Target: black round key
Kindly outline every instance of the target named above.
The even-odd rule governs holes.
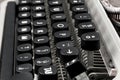
[[[43,5],[44,4],[44,0],[33,0],[32,3],[34,5]]]
[[[65,21],[66,19],[66,15],[61,13],[59,14],[55,14],[51,15],[51,19],[53,22],[60,21]]]
[[[38,27],[46,27],[47,23],[46,20],[36,20],[33,22],[33,26]]]
[[[69,29],[67,23],[65,22],[57,22],[52,24],[53,29],[53,33],[54,32],[62,30],[68,30]]]
[[[34,43],[37,44],[41,45],[39,46],[45,45],[49,45],[49,38],[46,36],[40,36],[42,37],[37,37],[34,39]]]
[[[85,1],[83,0],[69,0],[70,6],[71,11],[72,9],[72,7],[79,5],[84,5]]]
[[[42,6],[33,6],[32,10],[36,12],[37,10],[37,12],[40,11],[45,11],[45,7],[41,5]]]
[[[38,73],[38,69],[43,66],[49,66],[52,62],[51,58],[47,57],[43,57],[35,59],[35,72]]]
[[[38,72],[39,78],[38,76],[39,80],[58,80],[57,77],[57,67],[52,65],[51,66],[47,66],[41,67],[39,68]]]
[[[71,40],[71,35],[69,31],[65,30],[63,31],[59,31],[54,33],[54,39],[55,43],[60,41]]]
[[[28,12],[20,12],[18,15],[18,17],[22,19],[25,18],[30,18],[30,13]]]
[[[51,58],[47,57],[43,57],[35,59],[35,65],[41,67],[42,66],[46,66],[51,64],[52,62]]]
[[[71,6],[78,5],[82,5],[86,2],[83,0],[71,0],[69,1],[71,5]]]
[[[73,47],[74,46],[72,41],[60,41],[62,42],[58,42],[56,45],[56,47],[58,50],[68,47]]]
[[[17,65],[16,68],[16,72],[32,72],[33,66],[31,64],[27,63],[25,64]]]
[[[22,53],[24,54],[20,54],[16,56],[16,60],[18,61],[18,64],[25,63],[29,63],[27,62],[32,63],[32,54],[28,53]]]
[[[13,76],[12,77],[10,80],[33,80],[33,75],[29,72],[24,72],[20,73],[17,73]]]
[[[18,36],[18,41],[24,42],[29,41],[32,39],[31,35],[29,34],[23,34]]]
[[[83,22],[90,21],[91,21],[91,17],[90,14],[86,13],[82,13],[80,14],[76,14],[75,17],[75,25],[76,25]]]
[[[36,28],[36,30],[35,28],[33,32],[35,35],[39,35],[39,36],[43,35],[47,35],[48,33],[48,29],[46,28]]]
[[[17,45],[17,50],[21,52],[26,52],[31,50],[32,48],[31,44],[22,44],[18,46]]]
[[[49,6],[61,6],[62,5],[62,1],[60,0],[51,0],[48,2]]]
[[[35,48],[34,51],[36,59],[38,57],[50,56],[51,54],[50,55],[51,51],[49,46],[43,46],[41,47]]]
[[[34,12],[32,15],[32,16],[35,20],[38,19],[45,19],[45,12]]]
[[[99,50],[100,48],[100,38],[98,33],[96,32],[88,32],[90,33],[86,33],[81,36],[81,45],[82,49],[87,50]]]
[[[31,0],[19,0],[19,3],[17,4],[22,5],[29,5],[31,2]]]
[[[79,21],[90,21],[91,19],[91,18],[90,14],[86,13],[80,13],[82,14],[77,14],[75,15],[75,19]]]
[[[20,12],[30,11],[31,7],[30,9],[30,6],[19,6],[18,9]]]
[[[74,47],[66,47],[68,48],[61,49],[60,52],[60,57],[64,64],[65,63],[66,63],[78,57],[79,53],[79,52],[78,48]]]
[[[76,25],[83,22],[90,21],[91,21],[91,17],[90,14],[86,13],[82,13],[80,14],[76,14],[75,17],[75,23]]]
[[[18,27],[17,31],[19,31],[17,32],[21,34],[22,33],[30,33],[31,32],[31,28],[29,26],[26,26],[22,27]]]
[[[30,19],[21,19],[23,20],[19,20],[18,23],[20,26],[29,26],[31,23]]]
[[[78,26],[78,36],[82,37],[80,36],[83,34],[89,32],[94,32],[95,31],[95,27],[94,23],[90,22],[83,22],[85,23],[80,23]]]
[[[53,13],[63,13],[64,12],[63,7],[59,6],[55,7],[50,8],[50,12]]]
[[[88,11],[87,7],[84,5],[79,5],[72,7],[73,15],[78,14],[76,13],[80,13],[87,12]]]

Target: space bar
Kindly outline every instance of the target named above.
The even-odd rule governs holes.
[[[15,10],[16,5],[15,2],[9,2],[7,6],[5,19],[4,28],[3,35],[2,44],[1,48],[2,46],[1,53],[1,61],[0,59],[1,63],[0,61],[1,65],[1,74],[0,72],[1,76],[0,74],[0,80],[9,80],[12,75],[13,71],[12,68],[13,70],[13,64],[14,50],[14,37],[15,29],[14,31],[15,27],[15,12],[16,8]]]

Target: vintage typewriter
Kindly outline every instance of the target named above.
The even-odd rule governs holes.
[[[0,23],[1,44],[0,69],[0,80],[119,80],[120,78],[114,79],[119,71],[118,66],[116,65],[119,61],[119,51],[120,53],[119,44],[120,44],[119,37],[115,30],[104,9],[99,0],[9,0],[3,1],[0,5],[0,18],[1,16]]]

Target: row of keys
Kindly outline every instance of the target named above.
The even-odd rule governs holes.
[[[91,80],[93,79],[97,80],[100,79],[104,79],[104,77],[99,77],[102,76],[108,76],[108,74],[104,63],[100,52],[99,53],[100,47],[100,37],[98,32],[96,32],[96,29],[94,23],[92,22],[92,18],[90,14],[89,15],[88,10],[85,4],[84,3],[79,5],[77,3],[73,5],[73,4],[72,5],[70,1],[69,4],[70,2],[70,8],[72,12],[72,17],[75,21],[75,24],[74,22],[76,29],[77,27],[78,33],[79,38],[80,36],[80,43],[79,47],[80,46],[82,50],[81,51],[80,57],[80,61],[83,63],[86,68],[86,73],[89,77]],[[83,1],[81,0],[73,0],[73,3],[78,1]],[[71,73],[72,69],[68,72],[70,72],[70,74],[75,75]],[[75,67],[73,68],[78,68],[76,67]],[[101,75],[99,74],[100,72],[101,74]]]
[[[31,0],[33,1],[29,0],[20,0],[19,3],[19,5],[28,5],[32,3],[32,4],[36,5],[40,4],[44,4],[44,0]]]
[[[56,44],[62,40],[60,39],[65,39],[70,36],[69,32],[67,31],[61,31],[65,29],[67,30],[68,28],[66,21],[65,23],[66,19],[66,15],[64,14],[64,10],[62,6],[61,0],[50,0],[49,2],[48,0],[49,7],[50,8],[48,8],[50,12],[49,17],[51,19],[52,33],[55,37],[56,36],[55,38],[54,36],[54,40],[55,44]],[[60,72],[59,74],[60,71],[58,67],[57,68],[57,73],[58,75],[57,76],[59,77],[55,78],[54,76],[54,80],[59,80],[57,79],[61,76],[59,76]],[[62,47],[62,44],[58,45],[61,47]],[[51,5],[50,2],[54,3]],[[53,78],[49,79],[50,80],[53,80],[51,79]],[[58,65],[56,64],[55,64],[56,66]],[[48,80],[48,78],[46,78],[47,80]]]
[[[31,5],[29,4],[38,5],[44,5],[44,0],[20,0],[19,3],[19,5]],[[48,1],[48,3],[50,6],[61,5],[62,5],[62,2],[59,0],[52,0]]]
[[[35,19],[43,18],[44,20],[45,16],[45,12],[33,12],[31,16],[31,13],[27,12],[21,12],[18,14],[18,18],[24,19],[25,18],[30,18],[32,15],[33,19],[37,20]]]
[[[15,68],[16,66],[15,70],[17,70],[14,72],[18,73],[25,72],[31,72],[29,73],[33,74],[33,59],[32,44],[32,36],[31,29],[32,31],[31,22],[31,12],[29,7],[24,7],[20,6],[18,6],[18,9],[20,9],[20,8],[21,7],[21,10],[23,10],[23,12],[19,11],[18,10],[18,14],[17,18],[18,16],[18,21],[16,35],[17,33],[16,37],[17,35],[16,41],[16,45],[17,47],[15,55],[16,55],[16,61],[15,66],[16,64]]]
[[[33,25],[32,23],[33,27],[33,34],[34,38],[33,36],[34,50],[33,48],[34,54],[34,59],[35,69],[35,73],[38,74],[39,78],[40,79],[44,80],[46,77],[43,76],[48,76],[49,72],[50,71],[52,75],[54,71],[52,70],[53,67],[49,65],[52,65],[51,51],[50,46],[50,42],[48,34],[49,34],[48,31],[48,26],[46,20],[47,22],[45,9],[45,4],[40,4],[36,6],[36,9],[37,9],[38,6],[43,6],[43,10],[39,10],[38,9],[36,13],[36,11],[37,10],[33,10],[32,9],[33,13],[31,16],[33,20]],[[57,73],[55,72],[53,76],[55,76],[56,78]],[[52,69],[50,70],[48,71],[47,69]],[[32,2],[35,4],[37,3]],[[43,66],[48,66],[46,67]],[[56,71],[56,66],[55,69]],[[42,7],[40,8],[42,9]]]
[[[24,5],[26,6],[22,5],[24,6],[19,6],[18,9],[18,11],[23,12],[27,11],[31,11],[31,8],[32,10],[34,12],[45,11],[45,7],[43,6],[33,6],[32,8],[30,6]]]
[[[65,67],[68,72],[70,72],[70,74],[69,74],[71,78],[73,78],[77,75],[85,71],[85,68],[84,67],[79,60],[80,59],[77,59],[80,53],[78,49],[74,44],[72,39],[71,38],[72,36],[70,31],[69,28],[67,20],[67,17],[65,13],[60,11],[57,12],[53,14],[52,12],[51,19],[52,24],[51,26],[53,30],[54,41],[56,49],[56,54],[60,59],[62,64],[66,65]],[[63,9],[63,5],[59,6],[58,5],[54,7],[62,7]],[[84,71],[78,71],[80,68],[80,66],[83,70]],[[70,62],[75,59],[76,59],[78,60],[74,62]],[[75,66],[78,66],[76,69],[75,71]],[[52,7],[50,6],[49,6],[50,8]],[[51,9],[50,12],[51,14]],[[55,18],[52,17],[54,16]],[[78,68],[79,66],[79,69]]]
[[[75,21],[75,25],[77,29],[78,27],[78,36],[81,37],[81,47],[86,50],[96,50],[100,49],[100,45],[99,42],[100,42],[99,39],[100,41],[98,33],[95,32],[95,26],[93,22],[91,22],[91,18],[90,14],[86,13],[88,12],[88,10],[83,1],[81,0],[73,0],[73,3],[71,0],[70,3],[71,9],[73,18]],[[76,3],[79,2],[79,1],[83,3],[79,5]],[[89,45],[94,45],[92,46],[87,46]],[[91,33],[92,31],[94,33]],[[89,31],[90,33],[88,33]]]
[[[44,11],[45,9],[44,5],[43,7],[44,3],[44,0],[36,0],[30,1],[32,0],[20,0],[19,2],[19,6],[18,10],[21,11],[30,11],[30,6],[29,5],[33,4],[33,6],[32,10],[35,11]],[[48,3],[50,6],[54,6],[58,5],[61,6],[62,5],[62,1],[58,0],[50,0],[52,1],[48,1]],[[53,10],[52,8],[51,10]],[[40,6],[41,5],[43,6]],[[57,10],[58,10],[58,9],[57,8]],[[60,8],[60,10],[61,10],[61,9]]]
[[[88,12],[88,10],[84,3],[79,5],[78,4],[72,5],[70,0],[70,3],[72,14],[73,17],[72,17],[75,21],[75,26],[78,30],[78,35],[81,39],[81,48],[85,50],[99,50],[100,48],[100,38],[98,33],[96,32],[94,23],[93,24],[91,16]],[[75,1],[80,1],[78,0],[73,0],[73,4]]]
[[[53,80],[58,80],[58,76],[57,73],[58,75],[57,68],[57,67],[52,64],[52,59],[50,57],[52,53],[50,55],[51,50],[50,52],[50,47],[47,47],[50,46],[51,45],[45,44],[42,45],[49,45],[48,46],[44,46],[33,49],[35,50],[36,59],[35,60],[35,69],[36,67],[35,72],[39,72],[36,74],[38,74],[38,78],[42,80],[50,80],[55,79]],[[48,4],[52,5],[50,6],[55,6],[57,3],[59,6],[59,1],[55,1],[54,3],[54,1],[50,1]],[[44,26],[40,26],[39,22],[36,22],[39,24],[35,25],[33,23],[33,26],[38,27],[46,27]],[[51,12],[52,10],[54,14],[54,10],[57,8],[51,8]],[[48,40],[50,39],[46,38],[42,41],[50,41]],[[57,20],[56,19],[56,15],[53,15],[53,19]],[[37,30],[35,31],[40,31],[39,28],[34,28]],[[39,38],[44,36],[39,35]],[[36,58],[36,57],[40,56],[38,57],[40,58],[37,58]],[[39,44],[41,45],[43,44]],[[34,39],[35,41],[35,38]]]
[[[48,46],[49,43],[48,42],[47,32],[48,33],[46,22],[44,19],[45,19],[45,15],[46,15],[44,11],[45,11],[45,9],[44,5],[36,6],[35,6],[31,8],[32,7],[27,3],[28,2],[24,0],[22,1],[22,0],[19,2],[18,11],[19,9],[18,20],[19,18],[18,25],[18,40],[20,45],[17,48],[17,49],[20,54],[18,56],[17,54],[17,59],[18,63],[21,63],[21,65],[19,65],[16,67],[16,71],[19,72],[27,72],[25,71],[29,72],[28,71],[33,73],[32,67],[33,69],[32,60],[33,62],[32,57],[34,55],[30,54],[32,53],[32,43],[31,45],[32,40],[31,29],[34,29],[31,26],[31,16],[34,19],[33,24],[35,27],[42,26],[44,27],[45,24],[46,27],[45,28],[41,28],[37,29],[37,28],[33,30],[33,34],[34,33],[36,37],[35,37],[33,42],[37,45],[40,44],[44,44],[45,42]],[[43,53],[46,51],[42,50],[41,49],[41,48],[35,48],[35,53],[36,51],[35,56],[37,58],[40,58],[38,57],[43,54],[40,53],[43,52]],[[41,68],[39,67],[35,67],[35,72],[38,73],[38,68]],[[33,13],[31,15],[31,10],[32,8]],[[37,36],[39,35],[43,35],[41,37]],[[47,59],[44,57],[43,58],[44,60],[43,61]],[[41,12],[35,12],[37,11],[43,11]],[[41,18],[41,20],[36,20],[40,18]],[[49,52],[49,58],[50,56],[50,50]],[[34,61],[40,61],[37,59]],[[26,3],[21,4],[23,3],[21,2],[26,2]],[[42,45],[40,46],[42,47]],[[40,57],[42,58],[42,56]],[[26,5],[23,5],[24,4]],[[26,44],[23,44],[24,43]],[[44,46],[43,47],[44,49]],[[44,56],[45,54],[43,55]]]
[[[46,27],[47,25],[46,20],[44,19],[39,19],[41,20],[37,20],[33,21],[33,26],[36,27]],[[31,20],[29,19],[21,19],[23,20],[19,20],[18,23],[19,26],[30,26],[31,24]]]
[[[51,52],[49,36],[47,21],[46,16],[44,0],[32,0],[34,1],[28,0],[20,0],[19,3],[18,9],[19,11],[18,17],[19,21],[18,22],[18,26],[19,26],[17,30],[18,32],[18,40],[20,45],[17,47],[17,51],[21,54],[17,55],[17,60],[22,62],[21,64],[16,66],[16,71],[19,72],[30,72],[34,74],[32,75],[36,74],[38,75],[38,79],[47,80],[52,79],[57,80],[57,67],[52,63]],[[33,55],[30,55],[29,52],[34,53]],[[34,66],[34,71],[33,69]],[[51,2],[50,4],[52,4]],[[33,58],[34,56],[34,60]],[[30,26],[32,27],[29,27]],[[48,78],[49,76],[49,79]]]

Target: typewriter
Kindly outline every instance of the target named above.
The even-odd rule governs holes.
[[[120,45],[119,37],[115,30],[104,9],[99,0],[5,0],[0,5],[0,29],[1,29],[0,33],[1,41],[0,39],[1,44],[0,69],[0,80],[119,80],[120,78],[116,78],[116,76],[119,76],[119,52],[120,54],[119,43]]]

